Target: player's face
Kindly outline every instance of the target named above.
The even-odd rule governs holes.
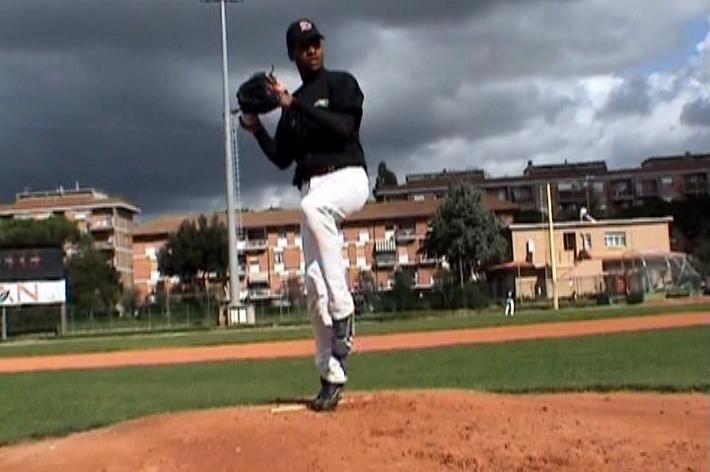
[[[307,42],[296,45],[294,49],[295,60],[299,69],[300,70],[312,73],[321,70],[323,66],[324,50],[323,42],[320,38],[316,38]]]

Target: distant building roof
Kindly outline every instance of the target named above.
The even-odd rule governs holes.
[[[645,170],[678,170],[707,169],[710,165],[710,154],[692,154],[688,152],[683,155],[658,157],[652,157],[645,160],[641,163],[641,168]]]
[[[368,202],[363,209],[351,216],[345,221],[345,225],[366,221],[415,218],[428,218],[434,215],[442,200],[433,200],[414,201]],[[264,211],[250,212],[245,212],[241,214],[242,229],[255,228],[296,226],[300,225],[300,211],[295,209],[269,209]],[[134,239],[138,240],[163,236],[175,232],[184,220],[197,220],[198,215],[172,215],[158,218],[137,226],[134,231]],[[519,208],[517,204],[501,201],[489,195],[484,195],[483,200],[486,207],[495,212],[507,212],[514,211]],[[218,216],[224,222],[226,213],[221,211]]]
[[[672,216],[664,217],[651,217],[639,218],[617,219],[612,219],[592,221],[572,221],[554,222],[554,229],[560,229],[583,228],[609,226],[653,224],[664,223],[670,223],[674,220]],[[516,223],[508,225],[511,231],[522,230],[547,230],[549,224],[545,223]]]
[[[14,204],[0,205],[0,215],[7,215],[33,213],[44,211],[63,211],[71,209],[117,207],[135,213],[140,213],[140,209],[136,206],[122,198],[110,197],[105,193],[93,188],[78,188],[66,190],[60,188],[56,190],[35,192],[25,192],[17,194]]]
[[[412,183],[420,181],[441,180],[447,181],[453,179],[459,179],[463,178],[477,180],[475,179],[481,180],[485,179],[485,172],[481,169],[469,169],[467,170],[452,170],[454,171],[445,170],[440,172],[428,173],[421,173],[407,174],[405,178],[407,183]]]
[[[605,161],[590,161],[569,163],[566,161],[562,164],[533,165],[532,161],[528,161],[528,165],[523,172],[523,176],[538,178],[562,176],[589,175],[594,175],[605,174],[608,169]]]

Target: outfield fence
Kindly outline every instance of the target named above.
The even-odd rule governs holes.
[[[189,296],[174,294],[168,298],[162,297],[155,304],[106,313],[79,310],[69,303],[66,308],[66,335],[73,336],[120,333],[202,330],[213,329],[226,326],[226,307],[218,297],[194,294]],[[453,285],[423,290],[412,288],[355,293],[354,298],[359,319],[370,320],[406,319],[437,314],[444,316],[454,310],[497,312],[503,313],[506,300],[484,282],[471,282],[463,286]],[[7,307],[7,334],[9,339],[26,336],[57,336],[61,332],[60,308],[56,306]],[[266,299],[252,302],[256,326],[308,325],[309,319],[304,297],[298,300]],[[560,308],[585,307],[606,304],[645,301],[623,294],[604,290],[599,293],[589,293],[575,288],[589,286],[606,287],[607,282],[599,279],[589,280],[566,281],[567,289],[560,301]],[[516,311],[551,309],[551,301],[544,291],[537,296],[516,296]]]

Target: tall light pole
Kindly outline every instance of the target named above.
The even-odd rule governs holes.
[[[244,0],[200,0],[204,3],[220,3],[221,21],[222,59],[223,89],[223,110],[226,178],[228,238],[230,296],[228,309],[230,313],[241,306],[239,272],[235,210],[234,162],[232,153],[231,132],[231,116],[229,104],[229,93],[228,70],[226,11],[226,3],[240,3]],[[242,317],[238,315],[238,321],[242,321]]]
[[[549,247],[550,251],[552,279],[553,301],[553,306],[554,310],[559,310],[559,298],[557,280],[556,257],[554,242],[553,205],[552,207],[551,187],[549,181],[546,186],[547,194],[548,224]]]

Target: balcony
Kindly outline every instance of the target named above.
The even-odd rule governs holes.
[[[251,289],[247,291],[247,298],[250,300],[266,300],[277,297],[277,295],[273,295],[269,289]]]
[[[398,263],[400,267],[411,267],[417,265],[417,263],[415,260],[403,259],[401,257]]]
[[[269,274],[266,272],[253,272],[248,274],[248,285],[255,285],[268,284],[269,280]]]
[[[533,202],[533,191],[531,187],[513,187],[511,192],[512,194],[512,200],[517,203],[529,203]]]
[[[683,184],[683,193],[687,195],[693,195],[704,194],[708,192],[708,182],[704,175],[699,175],[695,176],[685,176]]]
[[[616,201],[622,201],[633,200],[635,197],[633,192],[629,190],[622,190],[618,191],[612,191],[611,196],[611,200]]]
[[[95,241],[94,243],[94,247],[99,250],[113,250],[115,249],[115,245],[114,240],[110,239],[106,241]]]
[[[633,200],[635,197],[631,180],[626,179],[624,180],[613,181],[610,186],[610,196],[611,200],[616,201]]]
[[[560,190],[558,193],[558,199],[561,204],[568,203],[576,203],[584,205],[587,200],[587,193],[583,190]]]
[[[260,252],[266,250],[268,246],[268,243],[266,239],[250,239],[242,241],[243,245],[244,251],[249,252]]]
[[[396,260],[393,254],[383,254],[379,255],[376,255],[374,262],[377,268],[394,268],[396,265]]]
[[[434,257],[424,254],[423,254],[419,256],[419,265],[428,266],[433,266],[437,264],[437,259]]]
[[[415,241],[417,238],[416,232],[415,232],[414,228],[405,228],[403,229],[399,229],[395,234],[395,238],[398,243],[407,243]]]
[[[114,218],[111,216],[107,216],[105,217],[93,217],[89,220],[87,225],[89,230],[93,232],[102,231],[109,231],[114,229]]]

